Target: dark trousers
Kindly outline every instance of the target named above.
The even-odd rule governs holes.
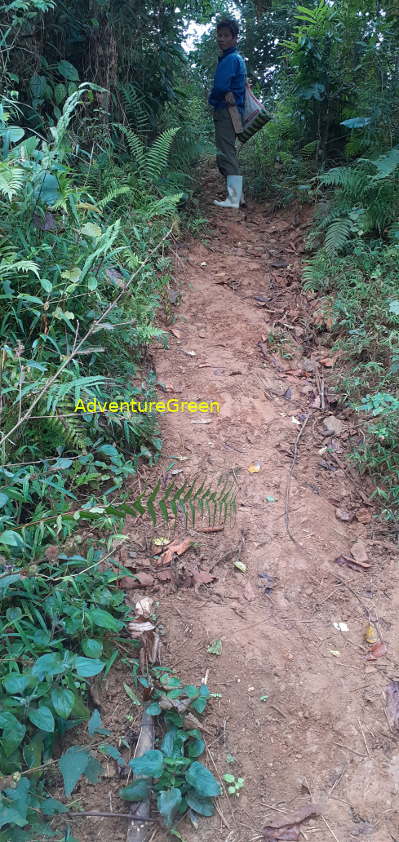
[[[214,111],[215,141],[217,151],[216,160],[218,168],[221,174],[226,177],[229,175],[240,175],[240,171],[236,147],[236,135],[228,108],[221,108]]]

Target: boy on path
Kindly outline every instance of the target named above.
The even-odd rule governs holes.
[[[244,107],[246,76],[246,70],[244,60],[237,50],[237,40],[239,28],[235,20],[226,18],[217,23],[217,42],[222,54],[219,58],[214,78],[214,83],[208,101],[214,110],[215,140],[217,151],[216,161],[220,172],[227,179],[227,197],[225,201],[215,201],[216,206],[237,208],[244,203],[242,191],[243,181],[240,171],[236,148],[236,134],[226,96],[234,103],[240,115],[243,114]]]

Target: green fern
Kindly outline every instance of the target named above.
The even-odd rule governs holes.
[[[150,129],[150,117],[147,109],[145,95],[138,92],[134,84],[130,82],[119,86],[123,107],[130,126],[141,136],[146,135]]]
[[[102,210],[108,205],[112,203],[115,199],[122,195],[130,194],[131,190],[130,186],[126,184],[124,185],[116,186],[110,189],[106,194],[101,200],[97,202],[97,206]]]
[[[332,257],[341,251],[348,241],[353,228],[353,223],[348,219],[338,219],[329,226],[326,234],[325,245],[326,252]]]
[[[173,141],[180,128],[178,127],[165,130],[154,142],[151,147],[147,152],[145,166],[145,173],[148,180],[152,182],[158,180],[162,173],[167,167],[170,150]]]
[[[127,144],[139,171],[145,170],[146,158],[146,149],[144,144],[137,134],[127,127],[121,124],[116,124],[116,126],[126,138]]]
[[[15,198],[15,197],[22,189],[26,179],[26,175],[23,169],[17,166],[12,166],[4,161],[0,163],[0,193],[11,201]]]

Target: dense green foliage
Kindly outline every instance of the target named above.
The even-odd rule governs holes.
[[[69,747],[59,762],[68,798],[81,774],[94,781],[99,777],[101,753],[120,761],[119,749],[108,741],[98,713],[88,709],[88,678],[110,670],[125,632],[126,608],[115,583],[121,571],[98,566],[104,548],[111,556],[127,513],[147,513],[153,521],[158,503],[162,516],[209,511],[225,516],[234,505],[227,490],[193,486],[155,491],[128,506],[125,480],[136,473],[140,458],[154,464],[162,446],[154,416],[130,410],[123,414],[74,412],[77,403],[152,399],[156,385],[149,348],[154,340],[167,344],[167,332],[156,324],[156,313],[169,307],[168,287],[172,279],[169,245],[186,223],[193,231],[205,221],[187,217],[195,206],[195,164],[213,151],[206,97],[215,64],[214,23],[216,11],[240,16],[242,45],[253,87],[273,113],[273,120],[248,142],[241,154],[247,183],[255,196],[272,200],[277,208],[296,199],[316,206],[303,285],[322,293],[335,318],[330,334],[345,364],[336,385],[342,398],[356,408],[367,430],[354,458],[361,471],[371,474],[388,518],[396,519],[399,500],[399,286],[399,18],[394,0],[370,5],[369,0],[312,0],[304,7],[291,0],[261,0],[233,3],[190,0],[180,5],[133,0],[14,0],[1,6],[0,53],[0,588],[2,609],[0,691],[0,773],[6,776],[0,813],[0,842],[33,842],[49,832],[45,817],[66,809],[51,797],[51,769],[60,740],[71,727],[87,723],[90,747]],[[182,722],[171,714],[151,786],[167,824],[187,809],[210,816],[218,786],[198,762],[201,737],[181,729]],[[188,56],[182,46],[188,22],[212,23]],[[193,710],[206,703],[205,693],[179,684],[166,690],[175,700],[191,694]],[[154,693],[151,712],[156,715],[166,684]],[[135,644],[129,645],[136,676]]]

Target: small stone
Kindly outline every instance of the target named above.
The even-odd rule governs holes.
[[[354,513],[343,509],[337,508],[335,511],[336,518],[344,522],[352,522],[354,518]]]
[[[345,424],[339,419],[335,416],[331,415],[324,419],[323,424],[327,435],[339,435],[343,432],[345,428]]]
[[[367,550],[365,543],[359,538],[358,541],[353,544],[351,548],[351,553],[354,559],[360,563],[364,563],[368,561],[368,557]]]

